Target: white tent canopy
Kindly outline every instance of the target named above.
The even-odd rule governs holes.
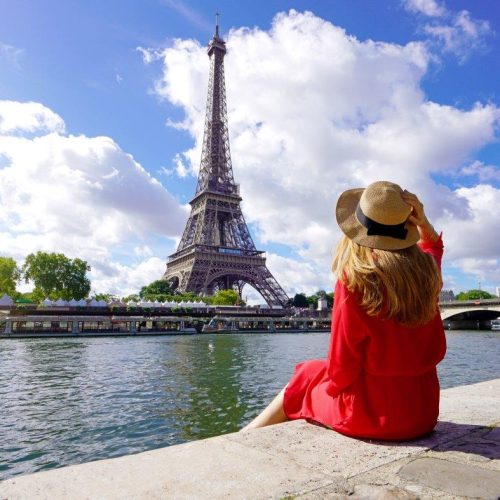
[[[125,307],[126,305],[127,304],[119,300],[113,300],[108,304],[109,306],[118,307]]]
[[[14,302],[10,296],[6,294],[4,294],[0,299],[0,306],[11,306],[15,303]]]

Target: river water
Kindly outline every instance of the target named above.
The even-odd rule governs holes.
[[[259,412],[288,380],[296,363],[306,359],[325,357],[329,335],[324,333],[282,334],[240,334],[157,337],[34,339],[0,339],[0,479],[40,470],[143,451],[237,430]],[[482,331],[447,331],[448,352],[439,369],[442,388],[446,388],[500,377],[500,332]]]

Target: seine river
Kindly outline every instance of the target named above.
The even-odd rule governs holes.
[[[0,339],[0,479],[55,467],[138,452],[237,430],[263,407],[288,380],[295,364],[303,360],[325,357],[329,335],[325,333],[299,334],[246,334],[127,338],[47,339]],[[500,377],[500,332],[480,331],[452,331],[447,333],[448,353],[440,368],[441,383],[444,388]]]

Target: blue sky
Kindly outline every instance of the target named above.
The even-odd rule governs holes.
[[[498,132],[500,19],[496,1],[438,2],[433,0],[260,2],[172,0],[123,1],[3,1],[0,22],[0,100],[16,105],[5,108],[0,149],[0,202],[7,208],[0,223],[4,252],[19,260],[35,249],[59,250],[88,259],[92,265],[95,291],[129,292],[161,275],[165,257],[174,250],[187,213],[185,205],[194,193],[207,77],[205,46],[213,32],[214,12],[221,12],[221,28],[229,49],[226,61],[229,119],[235,177],[242,185],[245,213],[259,248],[269,251],[269,267],[289,293],[330,287],[329,258],[338,233],[332,222],[332,207],[340,191],[386,176],[420,193],[434,220],[441,224],[447,245],[444,273],[445,285],[457,291],[478,286],[491,290],[500,285],[499,223],[487,213],[498,211],[500,185]],[[268,91],[270,100],[251,106],[249,102]],[[376,146],[382,136],[393,142],[384,149]],[[385,82],[371,94],[371,78]],[[288,101],[270,97],[281,89]],[[426,129],[441,148],[429,143]],[[316,100],[325,100],[328,105],[315,107]],[[7,127],[13,113],[19,121]],[[347,146],[364,152],[357,156]],[[266,189],[258,189],[271,176]],[[414,142],[410,128],[416,127]]]

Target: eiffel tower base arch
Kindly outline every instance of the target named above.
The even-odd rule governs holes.
[[[241,255],[230,255],[222,253],[215,247],[213,253],[207,253],[206,247],[199,251],[194,250],[191,254],[169,261],[168,267],[164,277],[179,293],[191,292],[201,295],[211,295],[220,289],[234,289],[241,296],[242,289],[245,284],[249,284],[259,293],[270,306],[275,305],[286,306],[289,299],[266,266],[266,260],[260,251],[248,252],[241,251]]]

